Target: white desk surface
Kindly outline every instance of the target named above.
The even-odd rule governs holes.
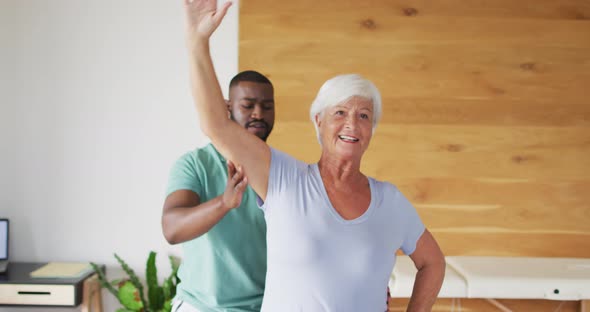
[[[590,259],[562,258],[501,257],[462,256],[446,257],[447,266],[445,278],[439,297],[444,298],[483,298],[506,299],[541,299],[564,300],[590,300]],[[409,298],[411,294],[416,270],[410,258],[406,256],[398,256],[389,284],[392,297]]]
[[[468,298],[526,299],[539,299],[572,300],[590,299],[590,259],[560,258],[508,257],[475,257],[459,256],[457,257],[446,257],[447,265],[452,267],[466,278],[468,286]]]

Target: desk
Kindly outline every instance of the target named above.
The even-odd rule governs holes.
[[[446,257],[446,274],[439,296],[441,298],[473,298],[484,299],[503,311],[511,311],[495,299],[537,299],[560,300],[581,300],[580,312],[590,312],[590,259],[521,257],[492,257],[458,256],[456,257]],[[389,284],[391,291],[392,297],[409,298],[412,292],[416,270],[410,258],[406,256],[398,256]]]
[[[102,312],[102,307],[101,288],[96,274],[92,271],[77,278],[65,278],[61,279],[51,278],[31,278],[29,274],[47,263],[27,263],[11,262],[6,273],[0,276],[0,306],[60,307],[75,307],[80,306],[83,312]]]

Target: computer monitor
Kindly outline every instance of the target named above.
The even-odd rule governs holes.
[[[8,263],[9,249],[9,219],[0,219],[0,273],[5,273]]]

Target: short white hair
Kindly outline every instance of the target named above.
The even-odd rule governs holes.
[[[319,130],[315,119],[317,115],[321,116],[326,109],[334,106],[345,101],[354,96],[365,98],[371,100],[373,105],[373,125],[372,130],[375,131],[378,122],[381,116],[382,108],[382,104],[380,92],[374,84],[369,80],[357,74],[346,74],[337,76],[328,80],[323,84],[311,106],[310,111],[310,117],[315,129],[318,140],[322,145]]]

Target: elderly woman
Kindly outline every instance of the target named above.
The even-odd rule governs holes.
[[[267,275],[262,311],[381,311],[385,309],[387,283],[399,249],[410,256],[418,270],[408,311],[429,311],[434,303],[444,277],[444,258],[435,240],[422,223],[413,207],[394,185],[365,176],[360,170],[362,156],[368,147],[381,112],[381,99],[377,88],[369,81],[357,75],[345,75],[336,77],[324,83],[312,105],[310,114],[322,148],[321,158],[317,164],[306,164],[268,146],[249,131],[228,120],[223,98],[216,78],[209,51],[209,38],[221,22],[231,3],[227,3],[217,10],[217,0],[184,0],[187,19],[187,42],[190,55],[192,91],[200,119],[201,128],[224,157],[238,164],[237,169],[230,173],[237,193],[248,183],[258,195],[267,223]]]

